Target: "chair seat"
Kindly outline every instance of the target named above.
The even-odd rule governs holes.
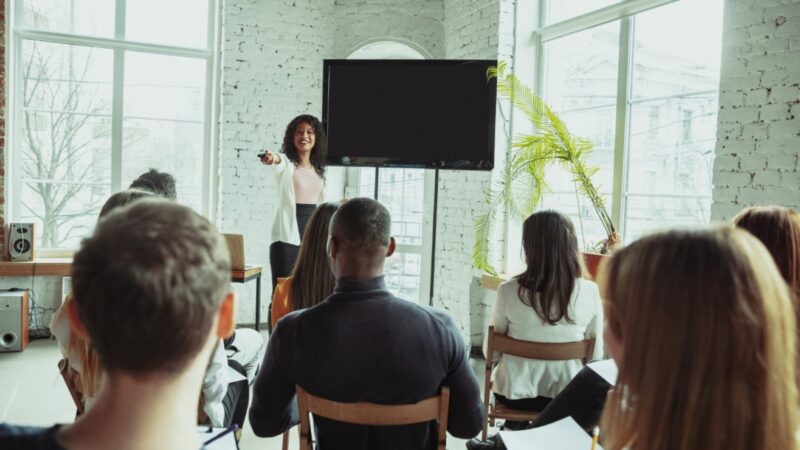
[[[501,404],[495,404],[490,406],[488,414],[490,418],[502,418],[507,420],[528,421],[534,420],[541,412],[536,412],[512,409]]]

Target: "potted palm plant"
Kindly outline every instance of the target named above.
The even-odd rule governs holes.
[[[548,187],[545,177],[546,168],[552,165],[560,165],[571,173],[577,191],[590,201],[608,237],[599,246],[600,254],[608,253],[619,240],[619,235],[605,206],[605,202],[592,180],[593,175],[600,169],[587,163],[593,144],[588,140],[571,134],[566,125],[552,109],[524,83],[511,72],[507,72],[505,62],[500,61],[497,66],[489,68],[487,75],[488,79],[497,78],[497,93],[505,98],[531,122],[534,133],[517,135],[512,145],[514,150],[508,159],[497,181],[487,193],[488,211],[475,219],[476,236],[473,252],[473,264],[480,269],[496,277],[496,271],[490,262],[490,242],[498,211],[505,208],[513,220],[520,222],[533,212]],[[600,258],[584,256],[589,270],[593,277]]]

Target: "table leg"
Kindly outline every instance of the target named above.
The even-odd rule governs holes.
[[[258,331],[260,330],[260,316],[261,294],[261,275],[260,273],[256,279],[256,303],[255,326],[255,330]]]

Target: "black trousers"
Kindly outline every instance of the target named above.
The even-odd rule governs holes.
[[[526,428],[534,428],[546,425],[571,416],[587,433],[599,423],[608,392],[612,386],[591,368],[584,367],[570,382],[544,409]],[[505,450],[506,448],[499,434],[491,438],[496,450]]]
[[[299,246],[289,244],[285,242],[278,241],[270,244],[270,261],[273,291],[277,283],[277,279],[286,277],[290,275],[292,271],[299,252]],[[316,205],[308,204],[296,204],[296,218],[301,242],[303,237],[307,224],[316,208]]]
[[[241,364],[234,360],[228,360],[228,365],[235,370],[243,375],[245,379],[228,384],[227,392],[222,401],[225,412],[225,420],[223,426],[227,428],[233,424],[237,424],[240,430],[243,427],[249,403],[249,399],[250,393],[246,370]]]
[[[542,426],[557,421],[566,417],[572,417],[584,430],[590,430],[599,423],[608,392],[612,386],[596,372],[588,367],[584,367],[559,394],[555,397],[535,420],[531,424],[530,428]]]
[[[514,399],[509,399],[495,392],[494,395],[496,402],[513,409],[519,410],[536,412],[543,411],[552,400],[550,397],[538,396],[534,398]],[[529,422],[523,421],[506,420],[504,424],[504,428],[511,430],[518,430],[528,428]]]

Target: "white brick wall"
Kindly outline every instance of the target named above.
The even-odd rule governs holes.
[[[720,104],[714,176],[712,220],[728,220],[743,208],[754,204],[771,203],[800,208],[800,173],[798,169],[798,155],[800,151],[800,0],[726,0],[725,9],[720,94]]]
[[[223,5],[222,52],[222,68],[219,165],[220,183],[218,224],[223,231],[245,234],[247,263],[263,265],[265,272],[262,287],[262,320],[266,322],[266,310],[271,294],[268,254],[269,237],[276,203],[275,187],[268,168],[260,165],[254,156],[266,146],[277,151],[287,123],[297,114],[308,113],[321,116],[322,64],[325,58],[344,58],[359,44],[384,39],[410,41],[435,57],[444,57],[442,1],[418,0],[400,2],[382,0],[226,0]],[[240,291],[239,322],[252,323],[254,315],[254,286],[236,287]],[[341,198],[341,181],[337,169],[329,168],[327,199]]]
[[[483,172],[443,171],[440,176],[437,240],[436,245],[434,305],[448,312],[459,327],[466,343],[476,344],[483,334],[488,311],[491,307],[490,294],[478,287],[477,273],[472,268],[472,251],[474,243],[474,218],[486,211],[485,194],[492,181],[492,173]],[[447,59],[475,58],[479,59],[510,58],[513,46],[513,1],[507,0],[444,0],[444,22],[446,54]],[[505,154],[505,143],[502,130],[497,128],[496,153]],[[505,243],[497,239],[496,253],[501,253]],[[500,163],[504,160],[501,155],[495,162]],[[501,26],[501,17],[505,20]]]
[[[246,262],[263,265],[265,271],[262,287],[262,320],[266,322],[266,308],[270,300],[271,287],[268,259],[268,250],[271,226],[277,201],[274,182],[269,169],[258,162],[255,155],[266,147],[278,152],[286,125],[296,114],[307,113],[320,116],[322,61],[329,53],[333,40],[331,17],[332,1],[300,0],[233,0],[224,2],[222,26],[222,63],[219,166],[220,182],[218,223],[222,231],[245,234]],[[254,286],[236,287],[240,294],[239,322],[252,323],[254,315]]]
[[[411,42],[415,46],[421,47],[434,58],[444,58],[443,26],[442,25],[444,10],[442,0],[338,0],[334,9],[334,25],[335,39],[333,51],[333,58],[344,58],[365,43],[386,39]]]

